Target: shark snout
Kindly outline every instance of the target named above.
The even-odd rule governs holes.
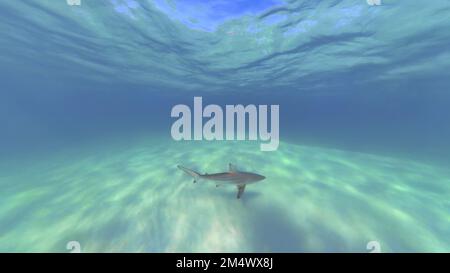
[[[251,174],[246,180],[245,178],[245,183],[248,184],[254,183],[264,180],[266,177],[262,175],[256,174]]]

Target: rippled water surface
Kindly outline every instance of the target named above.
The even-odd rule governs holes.
[[[384,0],[380,6],[371,6],[364,0],[269,0],[265,1],[185,0],[81,0],[80,6],[69,6],[65,0],[44,1],[25,0],[0,2],[0,252],[66,252],[67,241],[78,241],[85,252],[365,252],[368,241],[378,241],[384,252],[450,252],[450,109],[450,0]],[[193,105],[193,96],[202,96],[205,104],[276,104],[280,106],[280,146],[276,152],[260,152],[259,143],[245,141],[174,141],[170,134],[172,105],[181,104]],[[237,200],[235,187],[218,187],[208,182],[193,184],[191,179],[175,167],[179,164],[207,173],[225,172],[230,161],[241,170],[259,173],[267,177],[263,182],[248,186],[242,199]]]

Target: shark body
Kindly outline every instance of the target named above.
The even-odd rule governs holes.
[[[238,200],[244,192],[245,188],[247,184],[256,183],[266,178],[261,175],[255,173],[238,171],[235,166],[230,163],[228,172],[217,173],[213,174],[201,174],[197,172],[179,165],[177,167],[194,178],[194,183],[201,179],[203,180],[207,180],[216,182],[216,187],[221,185],[226,184],[236,185],[238,190],[237,196]]]

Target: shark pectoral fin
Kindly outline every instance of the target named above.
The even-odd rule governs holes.
[[[246,186],[244,183],[243,185],[239,185],[237,186],[238,188],[237,199],[239,199],[242,195],[244,192]]]
[[[229,172],[233,173],[236,172],[237,172],[236,166],[230,163],[229,164]]]

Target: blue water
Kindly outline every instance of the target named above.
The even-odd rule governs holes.
[[[381,6],[369,6],[365,0],[222,1],[182,0],[135,1],[131,0],[81,0],[81,6],[69,6],[65,0],[55,1],[22,0],[0,2],[0,125],[0,252],[67,252],[67,241],[78,241],[83,252],[367,252],[368,241],[378,241],[383,252],[450,252],[450,93],[450,2],[446,0],[383,1]],[[172,107],[178,103],[192,106],[194,96],[202,96],[205,104],[280,104],[280,145],[277,151],[261,152],[257,141],[174,141],[170,135]],[[234,187],[217,188],[208,182],[196,185],[175,167],[180,164],[208,173],[226,171],[229,161],[243,170],[263,174],[267,179],[246,189],[243,199],[237,201]]]

